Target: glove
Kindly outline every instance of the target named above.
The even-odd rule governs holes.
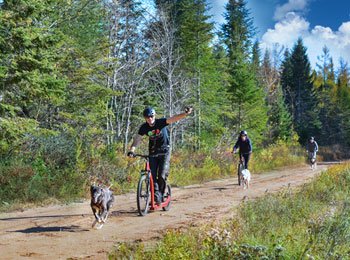
[[[128,158],[129,157],[134,157],[134,152],[130,151],[127,153]]]
[[[190,114],[192,111],[193,107],[191,106],[192,107],[187,107],[185,108],[185,112],[186,114]]]
[[[308,150],[306,150],[306,153],[308,153]]]
[[[252,154],[252,151],[250,151],[249,154]]]
[[[232,153],[235,154],[236,152],[236,150],[233,150]]]

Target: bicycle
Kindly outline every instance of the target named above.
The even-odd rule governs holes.
[[[243,154],[239,154],[240,158],[238,164],[238,173],[237,171],[238,179],[238,185],[241,186],[242,184],[242,172],[245,168],[245,160],[243,155],[249,153],[245,153]]]
[[[165,211],[169,211],[171,204],[171,186],[167,181],[162,203],[161,201],[160,205],[155,204],[153,179],[149,163],[149,158],[153,157],[157,157],[159,155],[148,155],[134,154],[133,158],[134,157],[140,157],[145,159],[145,168],[141,171],[141,175],[138,183],[137,192],[137,204],[138,212],[140,216],[145,216],[149,210],[155,210],[161,208]]]

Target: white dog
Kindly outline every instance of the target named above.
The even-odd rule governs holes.
[[[243,171],[242,169],[241,182],[243,183],[243,187],[244,189],[249,188],[250,181],[251,177],[250,171],[248,169],[244,169]]]

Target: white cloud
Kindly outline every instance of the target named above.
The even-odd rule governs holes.
[[[286,14],[287,14],[290,12],[298,12],[300,11],[305,12],[308,1],[309,0],[289,0],[288,2],[283,5],[277,5],[274,15],[274,19],[278,21],[285,18]]]
[[[350,21],[341,23],[343,24],[335,31],[328,27],[316,26],[310,29],[310,24],[306,19],[295,13],[290,12],[280,21],[276,23],[273,29],[269,29],[262,37],[261,48],[273,48],[274,43],[279,43],[279,45],[283,45],[291,50],[299,37],[303,39],[304,46],[306,46],[309,59],[312,66],[314,69],[316,67],[317,57],[322,55],[322,48],[326,45],[330,51],[330,54],[335,64],[336,68],[339,66],[339,60],[341,57],[350,64]]]
[[[308,36],[310,23],[301,17],[297,15],[293,12],[291,12],[286,15],[284,20],[275,24],[274,29],[268,29],[266,33],[262,36],[262,42],[268,45],[272,43],[278,43],[281,45],[289,45],[290,41],[294,43],[299,37],[303,37]]]

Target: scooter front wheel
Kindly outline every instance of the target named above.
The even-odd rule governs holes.
[[[149,208],[150,194],[150,185],[148,180],[147,175],[142,175],[139,180],[138,186],[137,189],[137,206],[139,215],[144,216],[147,214]]]

